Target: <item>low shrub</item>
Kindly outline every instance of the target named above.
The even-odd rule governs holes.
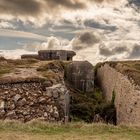
[[[98,116],[102,119],[100,120],[103,121],[107,123],[116,124],[116,111],[114,103],[114,96],[112,97],[112,101],[108,103],[109,102],[106,102],[100,89],[96,88],[94,92],[90,93],[82,93],[78,91],[77,93],[76,90],[74,94],[74,91],[71,96],[70,116],[72,121],[81,121],[81,120],[89,123],[94,122],[95,119],[94,119],[96,115],[100,115]]]

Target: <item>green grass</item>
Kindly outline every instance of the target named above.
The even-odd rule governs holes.
[[[140,138],[140,129],[135,127],[131,127],[117,126],[102,124],[88,124],[80,122],[78,123],[70,123],[66,124],[56,123],[48,123],[36,121],[33,121],[29,123],[24,124],[19,122],[15,122],[11,121],[5,122],[0,121],[0,138],[1,140],[5,140],[5,137],[8,135],[15,136],[14,140],[18,140],[20,135],[24,137],[19,138],[24,140],[27,139],[35,139],[39,138],[41,140],[49,140],[53,139],[60,140],[72,140],[70,139],[79,140],[89,140],[95,138],[98,140],[115,140],[113,139],[120,140],[139,140]],[[9,140],[11,140],[10,138],[9,136]]]
[[[6,62],[6,64],[0,64],[0,76],[4,76],[3,75],[11,72],[13,68],[10,64],[9,66]]]
[[[1,68],[0,71],[0,76],[5,75],[3,74],[10,73],[11,72],[11,68]]]

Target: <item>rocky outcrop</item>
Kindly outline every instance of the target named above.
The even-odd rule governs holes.
[[[21,81],[23,80],[17,81],[15,80],[14,82],[12,81],[0,83],[0,119],[5,120],[3,119],[18,120],[25,122],[35,119],[38,119],[48,121],[62,121],[64,120],[65,110],[65,106],[66,102],[65,97],[67,95],[68,91],[64,84],[51,85],[51,84],[42,80],[37,79],[30,80],[32,79],[28,80]]]
[[[113,92],[115,95],[115,104],[117,112],[117,124],[123,124],[127,125],[129,124],[136,125],[140,126],[140,86],[136,85],[134,81],[132,79],[130,80],[127,75],[122,74],[108,64],[104,64],[104,65],[97,69],[97,79],[102,89],[107,100],[109,101],[113,100],[112,99]]]

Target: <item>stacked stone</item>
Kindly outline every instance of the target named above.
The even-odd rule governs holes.
[[[25,122],[36,119],[47,121],[62,121],[65,119],[64,118],[65,94],[67,91],[67,89],[64,85],[60,84],[55,86],[49,87],[45,87],[44,89],[44,85],[40,82],[32,82],[24,83],[26,82],[20,83],[19,83],[0,84],[0,119],[5,120],[5,119],[12,120],[18,120],[24,122]]]

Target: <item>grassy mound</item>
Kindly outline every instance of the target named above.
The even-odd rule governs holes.
[[[107,64],[113,68],[114,68],[119,72],[127,76],[128,76],[129,79],[133,79],[137,85],[140,85],[140,60],[136,60],[138,61],[111,61],[107,62],[99,63],[95,66],[95,74],[97,71],[97,69],[106,64]]]

